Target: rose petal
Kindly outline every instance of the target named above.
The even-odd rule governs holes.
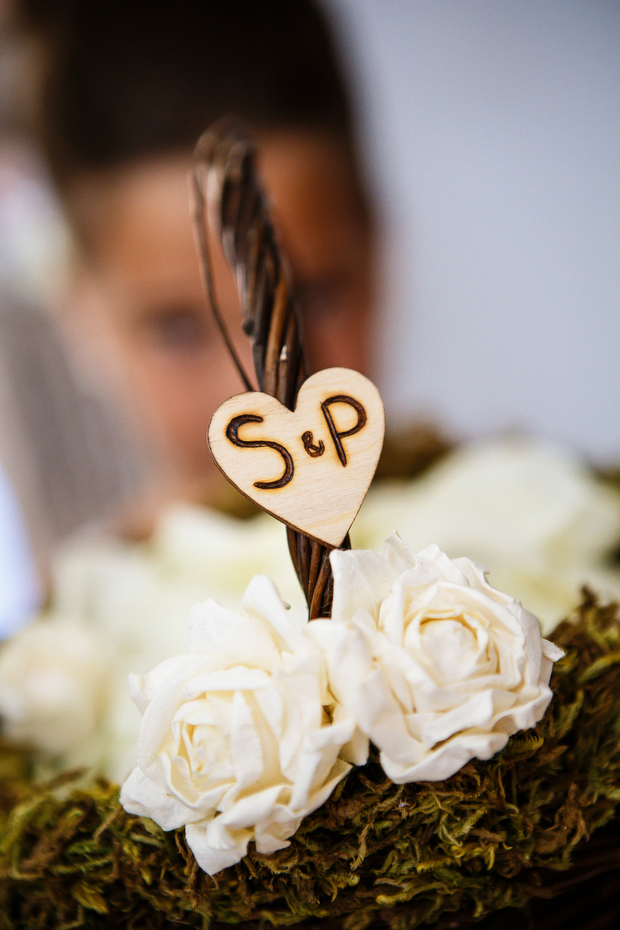
[[[247,847],[252,835],[252,831],[248,829],[234,833],[222,827],[219,823],[220,817],[208,822],[202,822],[187,825],[185,832],[188,845],[192,851],[201,869],[210,875],[214,875],[224,869],[240,861],[247,852]]]
[[[452,740],[425,755],[419,762],[410,765],[400,764],[384,754],[380,754],[381,763],[387,775],[394,783],[399,784],[422,781],[442,781],[454,774],[473,758],[488,760],[506,745],[508,738],[506,734],[496,732],[477,734],[470,734],[466,732],[461,735],[458,740]]]
[[[332,607],[332,621],[348,622],[358,611],[364,611],[375,617],[382,599],[389,593],[391,586],[398,577],[399,572],[378,555],[372,552],[358,550],[356,560],[348,558],[349,553],[341,550],[335,550],[330,553],[330,559],[334,580],[334,597]]]
[[[274,667],[280,664],[280,653],[274,642],[269,625],[259,618],[251,615],[242,616],[225,609],[217,601],[207,601],[194,607],[190,614],[187,642],[187,650],[189,654],[203,654],[210,659],[209,666],[220,669],[247,664],[268,668]]]
[[[272,634],[277,634],[276,641],[281,640],[278,644],[279,649],[286,647],[293,652],[300,643],[298,632],[292,623],[287,611],[287,607],[280,597],[274,584],[269,578],[263,575],[258,575],[253,578],[248,586],[242,601],[241,609],[244,614],[257,619],[264,625],[271,627]]]
[[[119,801],[128,813],[151,818],[165,831],[175,829],[186,824],[188,819],[188,812],[186,806],[166,792],[159,783],[148,778],[139,768],[135,768],[122,787]]]
[[[254,718],[246,697],[238,691],[233,695],[232,706],[232,721],[230,741],[230,750],[237,786],[242,790],[259,781],[265,767],[260,737],[256,729]]]

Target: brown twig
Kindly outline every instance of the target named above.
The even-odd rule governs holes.
[[[236,280],[241,304],[242,325],[251,342],[258,389],[271,395],[293,410],[300,386],[310,373],[305,359],[298,308],[294,298],[290,268],[279,246],[264,193],[257,178],[254,147],[242,125],[234,120],[223,120],[211,127],[200,139],[196,149],[197,164],[193,180],[195,196],[194,216],[207,298],[232,359],[247,390],[252,390],[249,379],[241,364],[218,306],[213,281],[208,244],[209,231],[221,240],[224,252]],[[311,618],[330,616],[333,589],[328,547],[290,528],[287,534],[292,561],[308,602]],[[341,548],[350,548],[348,535]]]

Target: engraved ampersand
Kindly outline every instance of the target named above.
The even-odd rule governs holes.
[[[324,454],[325,446],[322,440],[319,440],[318,445],[313,443],[313,435],[312,431],[305,431],[302,435],[302,441],[304,445],[304,448],[308,455],[315,458]]]
[[[362,502],[375,471],[384,436],[384,413],[380,396],[375,386],[363,375],[348,369],[336,368],[322,371],[310,377],[300,389],[295,410],[291,411],[270,395],[257,392],[247,392],[228,399],[215,412],[208,431],[210,449],[219,468],[238,489],[264,509],[292,527],[329,545],[338,546],[345,536]]]

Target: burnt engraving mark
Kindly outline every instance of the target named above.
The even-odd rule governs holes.
[[[365,409],[361,403],[355,399],[347,395],[337,395],[329,398],[321,403],[321,408],[334,443],[338,457],[344,468],[347,464],[347,457],[341,440],[358,432],[366,425],[367,419],[367,415]],[[341,403],[348,404],[356,410],[358,417],[357,423],[353,427],[348,430],[340,432],[337,430],[329,408],[332,404]]]
[[[319,440],[318,444],[313,444],[313,435],[312,431],[306,431],[302,434],[301,438],[304,445],[304,448],[308,455],[314,458],[318,457],[324,454],[325,448],[323,441]]]
[[[273,481],[254,481],[254,487],[267,490],[283,488],[292,480],[294,473],[294,465],[292,456],[284,446],[269,440],[244,440],[239,437],[238,431],[241,426],[247,423],[262,423],[264,418],[258,415],[247,414],[234,417],[229,423],[226,429],[226,437],[234,445],[243,448],[252,448],[269,447],[278,452],[284,460],[285,468],[281,477]]]

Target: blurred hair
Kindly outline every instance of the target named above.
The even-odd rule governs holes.
[[[61,191],[81,173],[112,168],[125,162],[191,148],[203,130],[216,118],[232,113],[259,129],[313,128],[339,134],[353,156],[350,112],[343,80],[325,19],[312,0],[36,0],[20,0],[25,25],[40,37],[43,52],[39,123],[40,141]]]

